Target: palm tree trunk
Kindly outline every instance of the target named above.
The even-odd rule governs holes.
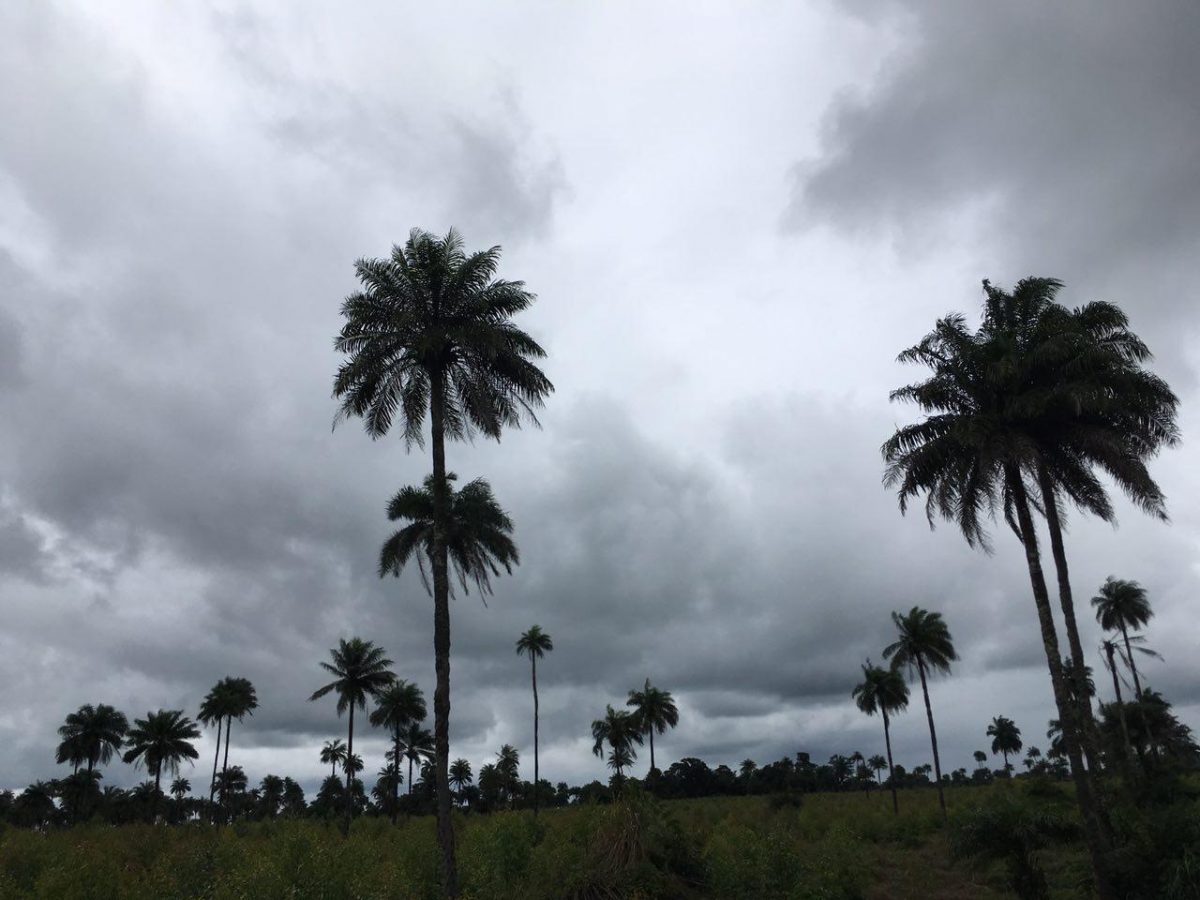
[[[214,757],[214,761],[212,777],[210,784],[209,808],[212,821],[215,823],[216,819],[216,813],[213,804],[215,795],[218,764],[220,756],[222,732],[223,718],[218,715],[218,732]]]
[[[1157,761],[1158,753],[1149,722],[1142,704],[1142,690],[1136,664],[1132,654],[1131,645],[1126,626],[1122,621],[1121,626],[1122,636],[1126,651],[1126,656],[1134,682],[1135,692],[1135,699],[1146,737],[1153,757]],[[1140,742],[1137,746],[1138,757],[1144,761],[1143,751]]]
[[[886,710],[882,710],[882,714],[885,733],[885,744],[888,760],[889,782],[893,804],[894,815],[898,815],[898,802],[894,772],[892,752],[890,741],[890,728],[889,719]]]
[[[653,772],[656,767],[655,762],[654,739],[654,729],[652,725],[648,730],[649,738],[651,762],[650,763],[650,771]]]
[[[941,776],[940,761],[936,732],[927,685],[926,673],[923,660],[918,657],[918,668],[923,694],[930,734],[938,796],[943,818],[947,817],[947,813]]]
[[[534,798],[534,815],[537,816],[539,809],[539,709],[536,673],[536,653],[530,652],[532,671],[532,684],[534,703],[534,752],[535,774],[533,790]]]
[[[393,766],[393,805],[391,817],[391,821],[394,826],[397,822],[398,814],[400,770],[400,736],[399,725],[397,724],[394,729]]]
[[[1109,881],[1107,858],[1111,848],[1111,840],[1098,814],[1093,786],[1083,763],[1074,716],[1062,669],[1062,660],[1040,558],[1037,538],[1021,473],[1014,466],[1006,467],[1006,479],[1012,495],[1027,563],[1056,705],[1062,727],[1063,741],[1067,751],[1089,851],[1099,900],[1116,900],[1116,895]]]
[[[156,824],[158,819],[160,804],[160,787],[161,779],[162,761],[160,760],[155,768],[155,789],[152,812],[152,819]]]
[[[435,369],[430,376],[430,397],[434,514],[431,563],[434,593],[434,634],[436,679],[434,697],[435,786],[437,818],[437,834],[442,856],[443,890],[445,897],[458,897],[459,890],[448,776],[449,754],[450,678],[450,634],[448,565],[445,530],[449,511],[445,459],[445,390],[444,373]]]
[[[1115,654],[1113,644],[1106,642],[1105,647],[1109,668],[1111,672],[1122,733],[1124,740],[1124,756],[1127,763],[1131,766],[1132,761],[1129,755],[1132,744],[1130,739],[1119,680],[1115,664]]]
[[[1038,465],[1038,476],[1056,572],[1060,603],[1074,667],[1072,673],[1074,684],[1072,692],[1078,715],[1080,744],[1091,772],[1100,772],[1099,737],[1087,688],[1084,653],[1078,630],[1057,502],[1057,495],[1048,472],[1043,465]]]
[[[413,783],[413,765],[414,761],[412,756],[408,756],[409,767],[408,772],[408,794],[411,798]]]
[[[346,795],[344,823],[342,827],[343,837],[348,836],[353,812],[353,794],[352,790],[353,778],[353,741],[354,719],[354,705],[352,701],[349,706],[348,737],[348,745],[345,766],[346,780],[345,791]]]
[[[220,794],[220,802],[222,810],[222,818],[224,817],[226,800],[226,796],[228,788],[227,776],[228,764],[229,741],[232,724],[232,715],[226,717],[225,739],[224,756],[222,764],[222,784]]]

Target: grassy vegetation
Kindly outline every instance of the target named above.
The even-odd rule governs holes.
[[[480,816],[456,815],[464,896],[478,900],[547,900],[551,898],[719,898],[731,900],[894,900],[916,898],[985,900],[1007,896],[1003,865],[952,861],[949,837],[955,819],[1007,791],[1024,798],[1028,790],[1019,783],[950,789],[951,829],[942,823],[934,790],[902,790],[900,816],[891,814],[889,799],[879,792],[808,795],[794,802],[768,797],[728,797],[663,802],[635,793],[619,803],[543,811],[537,819],[528,811]],[[432,898],[439,895],[439,859],[433,817],[415,817],[393,826],[383,818],[360,819],[346,840],[335,825],[309,820],[242,823],[218,830],[206,826],[90,825],[45,833],[11,828],[0,832],[0,896],[18,898],[230,898]],[[1044,860],[1054,897],[1072,897],[1087,864],[1081,848],[1056,849]]]

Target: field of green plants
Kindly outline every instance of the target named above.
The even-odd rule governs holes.
[[[889,799],[883,792],[661,801],[632,790],[618,803],[546,810],[536,818],[527,810],[483,816],[459,815],[456,820],[464,895],[475,900],[537,900],[555,898],[728,898],[732,900],[847,900],[1007,898],[1010,870],[1005,861],[954,854],[966,824],[978,822],[982,810],[1010,807],[1022,811],[1071,808],[1053,796],[1066,788],[1052,784],[1039,791],[1015,783],[949,790],[950,825],[944,825],[932,790],[902,790],[900,816],[892,815]],[[0,896],[18,898],[309,898],[435,898],[439,890],[439,867],[433,817],[413,817],[394,826],[382,818],[359,820],[346,840],[335,825],[310,820],[240,823],[219,829],[199,824],[180,827],[88,825],[46,832],[9,828],[0,833]],[[1068,812],[1063,842],[1031,857],[1045,871],[1053,897],[1071,897],[1088,869],[1082,849],[1074,844]]]

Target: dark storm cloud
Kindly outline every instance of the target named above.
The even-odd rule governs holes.
[[[976,233],[986,274],[1006,283],[1027,273],[1058,274],[1107,298],[1115,276],[1120,276],[1120,301],[1135,314],[1150,313],[1157,322],[1174,318],[1194,290],[1195,262],[1200,246],[1200,88],[1200,6],[1187,0],[1146,5],[1109,2],[967,4],[947,2],[871,4],[872,14],[888,13],[905,38],[902,48],[886,60],[872,85],[837,102],[827,117],[823,154],[796,167],[796,187],[786,221],[793,226],[831,222],[865,232],[895,225],[908,233],[907,249],[920,254],[959,239],[975,214],[982,218]]]

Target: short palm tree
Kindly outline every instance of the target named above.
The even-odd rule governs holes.
[[[389,668],[393,662],[385,656],[385,651],[371,642],[356,637],[349,640],[340,639],[338,647],[330,650],[331,662],[319,663],[323,669],[334,676],[334,680],[311,694],[310,701],[315,701],[330,693],[337,694],[337,715],[349,710],[347,754],[346,812],[342,832],[348,834],[354,807],[353,787],[349,764],[353,754],[354,708],[365,709],[368,697],[375,697],[394,681],[394,676]]]
[[[129,726],[125,715],[107,704],[86,704],[67,716],[63,726],[57,730],[63,739],[59,746],[56,757],[58,763],[70,762],[78,769],[79,765],[84,765],[90,774],[98,764],[108,764],[114,753],[120,749]]]
[[[609,763],[617,772],[619,776],[637,757],[633,745],[643,745],[645,728],[635,712],[628,710],[617,710],[607,704],[604,718],[592,722],[592,736],[594,741],[593,752],[598,757],[604,757],[604,744],[607,743],[613,752],[610,756]]]
[[[532,684],[534,707],[534,815],[537,815],[539,806],[537,786],[540,780],[539,759],[539,707],[537,681],[537,660],[553,650],[553,642],[551,637],[535,624],[522,634],[516,643],[516,651],[518,655],[527,655],[531,663]]]
[[[498,440],[505,427],[518,427],[523,417],[536,422],[534,413],[554,387],[534,362],[545,355],[543,349],[511,320],[535,300],[521,282],[496,279],[500,248],[467,254],[461,237],[452,229],[443,239],[414,228],[404,246],[395,246],[389,259],[359,259],[355,269],[363,288],[346,299],[341,309],[345,321],[334,347],[347,356],[336,375],[333,394],[342,401],[341,417],[360,416],[371,437],[385,436],[398,418],[407,444],[423,445],[425,414],[429,412],[436,529],[429,535],[433,582],[436,685],[434,696],[438,838],[442,853],[444,893],[452,897],[459,893],[448,782],[450,689],[449,680],[450,627],[448,562],[451,500],[445,457],[445,441],[469,438],[475,431]]]
[[[914,673],[918,676],[921,684],[930,734],[938,795],[943,817],[947,816],[942,782],[938,744],[927,684],[927,675],[931,673],[950,673],[951,664],[957,657],[950,632],[940,613],[932,612],[914,606],[907,614],[892,612],[892,619],[898,633],[898,639],[883,650],[884,658],[890,659],[894,667],[907,669],[910,676]]]
[[[993,754],[999,754],[1003,756],[1005,769],[1009,769],[1008,758],[1009,754],[1019,753],[1023,746],[1020,730],[1012,720],[1003,716],[996,716],[987,727],[985,734],[993,739],[991,747]]]
[[[402,733],[411,723],[420,723],[426,718],[427,710],[424,696],[417,685],[400,678],[379,693],[376,699],[376,707],[369,716],[370,725],[389,729],[393,742],[393,776],[389,783],[393,791],[391,810],[391,821],[396,824],[399,805],[400,768]],[[411,790],[411,770],[409,781]]]
[[[320,755],[320,762],[331,765],[331,777],[336,777],[336,772],[338,764],[344,764],[347,757],[347,748],[346,744],[338,739],[327,741],[323,746]]]
[[[888,761],[884,756],[876,754],[869,757],[866,762],[867,766],[875,775],[877,781],[882,785],[879,773],[888,767]]]
[[[862,666],[863,681],[853,689],[852,694],[858,708],[867,715],[881,714],[884,727],[886,752],[894,814],[898,814],[898,801],[890,739],[890,717],[908,708],[909,690],[904,678],[895,669],[876,666],[868,659]]]
[[[1133,677],[1135,693],[1140,697],[1142,692],[1139,676],[1134,659],[1129,632],[1145,626],[1154,615],[1145,589],[1136,581],[1117,579],[1110,576],[1091,601],[1099,624],[1107,631],[1119,631],[1125,646],[1125,659]]]
[[[461,758],[455,760],[449,765],[448,778],[450,784],[457,794],[461,795],[462,791],[473,782],[473,774],[471,766],[468,760]]]
[[[653,686],[647,677],[642,690],[630,690],[626,704],[633,708],[634,714],[642,729],[649,737],[650,760],[650,771],[655,771],[654,736],[655,732],[661,735],[669,728],[676,727],[679,719],[677,706],[670,691],[663,690]]]
[[[200,736],[199,728],[180,710],[160,710],[148,713],[145,719],[135,719],[126,737],[127,750],[123,757],[124,762],[136,765],[143,765],[154,774],[154,788],[156,801],[161,792],[161,778],[164,768],[173,775],[178,773],[180,763],[185,760],[195,760],[199,755],[192,742]]]
[[[510,807],[515,806],[519,783],[519,770],[520,754],[512,744],[504,744],[497,753],[496,769],[502,780],[505,792],[508,796]]]
[[[410,721],[402,729],[400,739],[392,753],[397,752],[408,761],[408,792],[410,796],[413,788],[413,770],[414,764],[419,765],[424,761],[432,759],[434,755],[434,742],[433,735],[426,729],[422,728],[419,721]]]
[[[624,780],[624,770],[632,766],[636,755],[629,745],[612,747],[607,758],[607,765],[614,770],[616,782],[619,786]]]
[[[987,761],[987,754],[981,750],[977,750],[973,752],[973,757],[978,767],[983,768]]]

